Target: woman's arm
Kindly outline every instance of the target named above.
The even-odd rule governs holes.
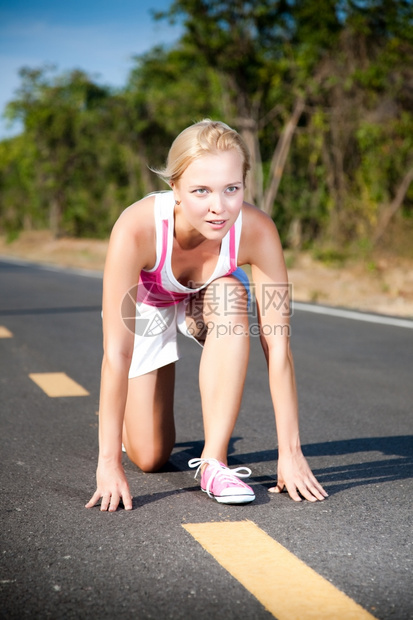
[[[132,509],[131,495],[122,465],[122,429],[128,389],[128,373],[133,351],[134,335],[122,318],[122,303],[131,290],[135,295],[141,269],[154,266],[150,263],[155,261],[155,246],[153,218],[153,198],[137,203],[125,211],[114,226],[111,236],[105,265],[103,285],[103,346],[104,350],[102,364],[99,415],[99,455],[97,473],[97,490],[85,507],[92,507],[101,499],[101,510],[116,510],[121,498],[126,509]],[[131,297],[130,309],[134,312],[133,302]]]
[[[293,359],[290,344],[290,305],[288,279],[279,236],[273,221],[261,211],[247,205],[244,210],[244,222],[240,248],[240,261],[250,263],[260,325],[260,337],[268,365],[270,389],[275,415],[279,454],[277,485],[270,491],[281,492],[285,487],[293,500],[300,501],[300,495],[311,501],[322,500],[327,494],[312,473],[302,453],[299,432],[298,403]]]

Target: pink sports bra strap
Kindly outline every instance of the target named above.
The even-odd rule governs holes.
[[[236,238],[235,225],[233,225],[229,231],[230,235],[229,244],[230,264],[230,268],[227,274],[228,275],[235,271],[237,269],[236,250]]]
[[[149,305],[159,307],[167,307],[178,303],[188,297],[188,293],[171,292],[164,288],[162,281],[162,270],[166,259],[168,246],[168,232],[169,228],[168,219],[162,220],[162,249],[159,264],[155,270],[151,272],[142,271],[140,275],[140,279],[139,283],[143,285],[138,288],[138,301],[143,302]]]

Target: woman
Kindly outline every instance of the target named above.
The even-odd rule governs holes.
[[[244,185],[249,166],[249,155],[241,137],[224,123],[204,120],[184,130],[172,144],[165,169],[157,172],[170,186],[171,191],[149,195],[126,209],[116,223],[111,235],[104,275],[103,296],[104,353],[102,367],[99,421],[99,454],[96,491],[85,507],[92,507],[101,499],[101,510],[116,511],[121,499],[127,510],[132,508],[132,498],[122,465],[122,441],[130,459],[144,471],[156,471],[168,460],[175,441],[173,409],[174,365],[178,357],[176,338],[178,329],[203,345],[199,375],[205,442],[201,457],[188,464],[201,470],[201,489],[220,503],[248,503],[255,498],[252,488],[239,479],[251,473],[248,468],[229,469],[226,465],[228,445],[239,411],[249,355],[248,284],[239,265],[250,265],[260,324],[260,337],[268,365],[270,388],[275,413],[279,450],[277,485],[269,491],[280,492],[286,488],[292,499],[322,500],[328,495],[312,474],[300,448],[297,398],[293,363],[289,340],[289,313],[273,299],[284,299],[287,288],[287,275],[278,233],[272,220],[260,210],[244,202]]]

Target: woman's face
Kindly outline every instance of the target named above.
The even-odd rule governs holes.
[[[242,207],[244,194],[243,171],[243,161],[240,154],[236,149],[205,155],[191,163],[177,182],[172,185],[176,201],[181,203],[175,207],[176,225],[181,231],[190,233],[196,231],[208,239],[222,239],[236,220]]]

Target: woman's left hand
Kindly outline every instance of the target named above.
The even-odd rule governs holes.
[[[298,502],[301,501],[302,497],[312,502],[324,500],[328,495],[321,485],[314,476],[303,454],[300,450],[299,453],[279,456],[278,463],[278,468],[277,485],[268,490],[273,493],[281,493],[285,488],[293,500]]]

